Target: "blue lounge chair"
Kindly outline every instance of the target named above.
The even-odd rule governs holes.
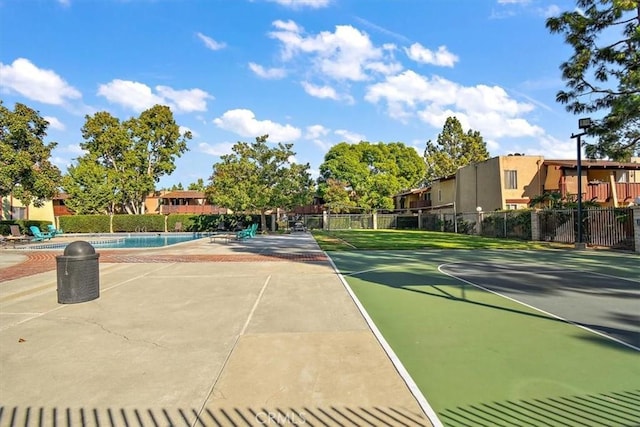
[[[49,233],[44,233],[36,226],[30,226],[29,228],[34,237],[33,241],[43,241],[47,239],[50,240],[53,236]]]
[[[48,224],[47,226],[49,234],[53,237],[57,236],[58,235],[63,234],[63,231],[60,229],[56,229],[56,227],[52,224]]]
[[[237,240],[241,240],[254,237],[256,235],[258,224],[254,223],[245,229],[241,230],[236,233],[236,238]]]

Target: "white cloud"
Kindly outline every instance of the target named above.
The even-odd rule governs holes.
[[[281,68],[272,68],[266,69],[262,66],[256,63],[250,62],[249,67],[256,75],[262,78],[269,79],[280,79],[285,77],[287,73],[285,69]]]
[[[226,44],[222,42],[218,42],[202,33],[198,32],[197,34],[196,32],[197,37],[201,40],[208,49],[215,51],[223,49],[226,47]]]
[[[63,105],[69,100],[81,98],[81,94],[78,90],[71,86],[52,70],[40,69],[27,59],[23,58],[18,58],[10,65],[6,65],[0,62],[0,87],[5,90],[17,93],[31,100],[54,105]]]
[[[534,147],[525,149],[526,154],[537,155],[542,155],[547,159],[576,159],[576,150],[577,152],[575,141],[571,140],[561,140],[548,135],[545,135],[538,138],[536,143],[531,145]]]
[[[198,143],[198,151],[202,152],[209,155],[216,156],[220,156],[230,154],[232,153],[232,148],[234,144],[226,142],[214,144],[204,143]]]
[[[341,129],[339,130],[334,131],[335,134],[341,136],[344,142],[355,144],[366,140],[365,136],[351,131]]]
[[[49,127],[56,130],[63,131],[66,129],[65,125],[58,119],[56,117],[50,116],[44,116],[43,118],[49,123]]]
[[[212,120],[219,127],[245,137],[255,138],[268,133],[270,142],[290,142],[298,139],[301,135],[301,130],[288,124],[284,125],[268,120],[257,120],[254,113],[250,110],[244,109],[233,109],[225,112],[222,116]]]
[[[87,151],[83,150],[79,144],[69,144],[66,146],[61,148],[63,152],[68,152],[73,154],[77,154],[79,156],[83,155],[87,153]]]
[[[57,0],[59,4],[63,6],[68,7],[71,5],[71,1],[69,0]]]
[[[177,111],[187,112],[200,111],[206,111],[207,107],[206,100],[214,98],[206,92],[200,89],[176,90],[166,86],[156,86],[156,89],[159,95],[170,101],[170,105],[174,106]]]
[[[333,87],[327,85],[321,86],[314,85],[308,82],[301,82],[302,85],[306,93],[314,97],[324,99],[328,99],[339,100],[342,98],[336,91]]]
[[[368,87],[365,99],[371,103],[386,102],[389,116],[405,122],[412,117],[417,117],[437,129],[443,126],[447,117],[456,116],[465,130],[470,128],[479,131],[485,138],[519,137],[538,137],[545,134],[543,129],[528,122],[523,116],[536,108],[533,104],[519,102],[514,99],[501,87],[481,85],[466,87],[437,76],[429,78],[408,70],[398,75],[390,76],[383,82],[373,84]]]
[[[207,111],[206,100],[212,98],[208,93],[199,89],[181,90],[176,90],[167,86],[156,86],[156,93],[153,93],[152,89],[145,84],[138,82],[115,79],[108,83],[99,85],[98,95],[105,97],[110,102],[121,105],[137,112],[140,112],[157,104],[168,105],[175,112]]]
[[[453,67],[455,63],[459,60],[458,56],[448,51],[447,46],[439,46],[437,51],[435,52],[423,46],[419,43],[413,43],[408,49],[404,48],[405,51],[409,58],[417,62],[447,67]]]
[[[331,130],[321,125],[310,125],[312,126],[307,126],[305,135],[305,139],[315,139],[326,136],[330,131]]]
[[[562,10],[558,5],[553,4],[548,6],[540,12],[545,18],[555,17],[553,16],[558,16],[561,14]]]
[[[315,35],[305,35],[302,28],[292,21],[274,21],[273,26],[278,30],[270,32],[269,36],[281,42],[281,56],[284,61],[290,60],[296,56],[301,56],[303,60],[309,60],[311,71],[322,76],[341,81],[364,81],[371,78],[370,72],[386,73],[391,71],[395,72],[402,67],[392,58],[392,50],[387,46],[383,48],[374,46],[367,34],[349,25],[337,25],[334,32],[323,31]]]
[[[297,9],[308,7],[314,9],[316,9],[328,6],[332,0],[267,0],[273,2],[286,7]]]
[[[333,144],[325,139],[329,134],[331,130],[321,125],[311,125],[306,128],[306,132],[304,136],[305,139],[310,140],[322,151],[324,152],[328,151]]]

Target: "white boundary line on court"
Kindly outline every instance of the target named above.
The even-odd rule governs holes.
[[[562,317],[536,307],[500,293],[492,290],[480,285],[446,272],[442,270],[442,267],[453,266],[461,263],[446,263],[438,265],[438,271],[445,275],[468,284],[475,287],[491,293],[514,302],[554,318],[600,336],[640,352],[640,348],[634,346],[630,344],[609,335],[571,321]]]
[[[434,427],[444,427],[437,415],[424,396],[400,360],[377,327],[368,313],[342,275],[329,255],[325,253],[338,277],[347,291],[379,343],[387,355],[423,411],[433,426]]]

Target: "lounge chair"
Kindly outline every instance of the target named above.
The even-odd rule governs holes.
[[[8,241],[12,241],[14,248],[17,242],[29,242],[31,239],[31,237],[25,234],[21,233],[19,226],[14,224],[9,226],[10,227],[11,235],[4,238]]]
[[[52,224],[48,224],[47,226],[49,234],[51,234],[52,237],[54,237],[58,235],[63,234],[63,230],[59,229],[58,229]]]
[[[254,237],[256,235],[258,224],[254,223],[245,229],[241,230],[236,233],[236,239],[239,240],[243,240],[245,239]]]
[[[177,232],[182,232],[183,230],[182,222],[176,222],[174,226],[174,231]]]
[[[48,232],[44,233],[36,226],[30,226],[29,228],[32,233],[34,237],[33,241],[39,241],[50,240],[53,236],[49,233]]]

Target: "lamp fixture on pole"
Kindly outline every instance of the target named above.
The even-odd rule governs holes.
[[[578,191],[577,200],[577,224],[576,249],[584,249],[582,226],[582,185],[581,144],[581,137],[587,134],[589,128],[591,127],[592,123],[590,118],[583,118],[578,120],[578,127],[583,131],[577,134],[572,134],[570,138],[577,138],[577,193]]]

